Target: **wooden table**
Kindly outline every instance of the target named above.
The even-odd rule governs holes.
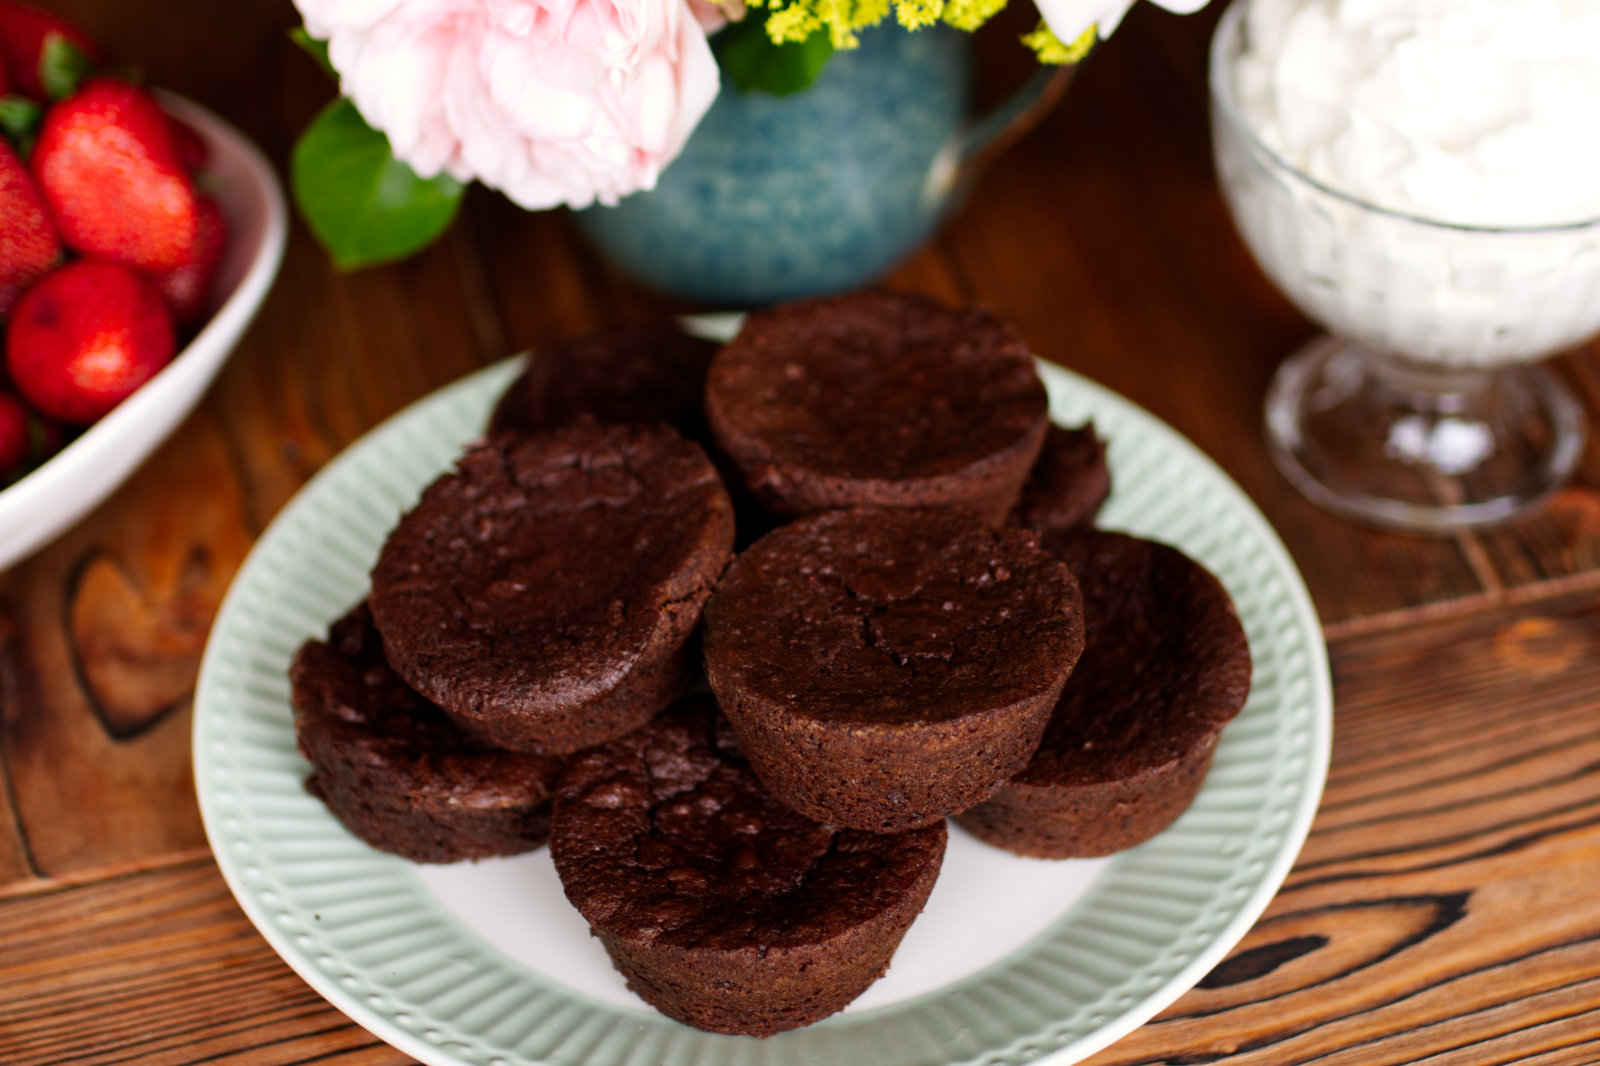
[[[1337,705],[1331,778],[1308,842],[1280,894],[1232,956],[1157,1019],[1094,1058],[1095,1063],[1590,1063],[1600,1060],[1600,464],[1592,443],[1576,481],[1537,519],[1489,534],[1430,540],[1373,532],[1325,514],[1299,498],[1272,468],[1257,430],[1262,397],[1275,363],[1313,330],[1261,277],[1233,232],[1213,181],[1205,120],[1204,45],[1216,12],[1181,20],[1142,4],[1042,125],[996,164],[963,214],[890,280],[958,301],[983,300],[1015,318],[1044,355],[1103,382],[1169,421],[1222,464],[1277,527],[1307,579],[1330,641]],[[263,526],[321,464],[398,407],[484,363],[610,322],[646,318],[670,309],[598,262],[559,214],[524,214],[492,195],[474,195],[448,239],[409,264],[338,277],[297,223],[282,274],[259,320],[197,412],[115,497],[0,583],[0,1063],[391,1063],[407,1061],[329,1006],[282,963],[236,907],[209,855],[193,794],[189,757],[190,697],[208,627],[231,577]],[[234,120],[279,162],[331,86],[284,37],[294,17],[287,0],[57,0],[122,59]],[[1592,347],[1558,363],[1593,415],[1600,410],[1600,351]]]

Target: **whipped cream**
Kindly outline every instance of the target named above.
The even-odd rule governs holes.
[[[1383,207],[1445,222],[1483,226],[1547,226],[1600,219],[1600,3],[1595,0],[1250,0],[1234,76],[1239,110],[1260,139],[1292,165],[1330,187]]]

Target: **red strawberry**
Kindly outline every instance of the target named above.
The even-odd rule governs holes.
[[[48,271],[60,256],[60,244],[38,189],[28,171],[5,140],[0,137],[0,320],[9,315],[21,291]]]
[[[186,262],[195,240],[196,218],[195,194],[172,142],[170,124],[152,96],[141,88],[108,78],[94,78],[75,95],[49,109],[32,156],[32,167],[65,243],[85,255],[120,262],[154,273],[172,270]]]
[[[7,362],[14,385],[32,405],[48,417],[72,424],[85,424],[96,420],[118,404],[171,360],[175,345],[172,323],[158,293],[143,277],[117,264],[84,260],[71,263],[51,273],[27,291],[17,304],[6,340]]]
[[[20,92],[42,101],[48,96],[41,78],[41,63],[47,59],[47,46],[53,38],[74,48],[92,64],[99,64],[99,51],[82,30],[57,15],[9,0],[0,0],[0,56],[10,83]]]
[[[174,270],[151,276],[177,324],[185,327],[198,324],[209,309],[209,298],[227,243],[227,222],[215,198],[201,194],[197,196],[197,221],[195,242],[188,262]]]

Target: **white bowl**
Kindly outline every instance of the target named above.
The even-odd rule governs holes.
[[[207,189],[216,196],[230,224],[229,242],[215,286],[228,296],[197,336],[158,374],[43,465],[0,493],[0,569],[7,568],[50,541],[112,493],[192,410],[252,320],[277,274],[284,250],[287,216],[282,190],[267,160],[241,133],[209,111],[176,95],[161,93],[162,107],[194,128],[211,148],[205,171]]]

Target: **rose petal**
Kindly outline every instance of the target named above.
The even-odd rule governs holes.
[[[677,155],[718,92],[719,76],[701,23],[683,0],[295,0],[310,30],[329,39],[329,54],[345,92],[369,123],[386,134],[396,155],[426,177],[445,171],[463,180],[481,180],[528,209],[606,202],[654,186],[661,169]]]

